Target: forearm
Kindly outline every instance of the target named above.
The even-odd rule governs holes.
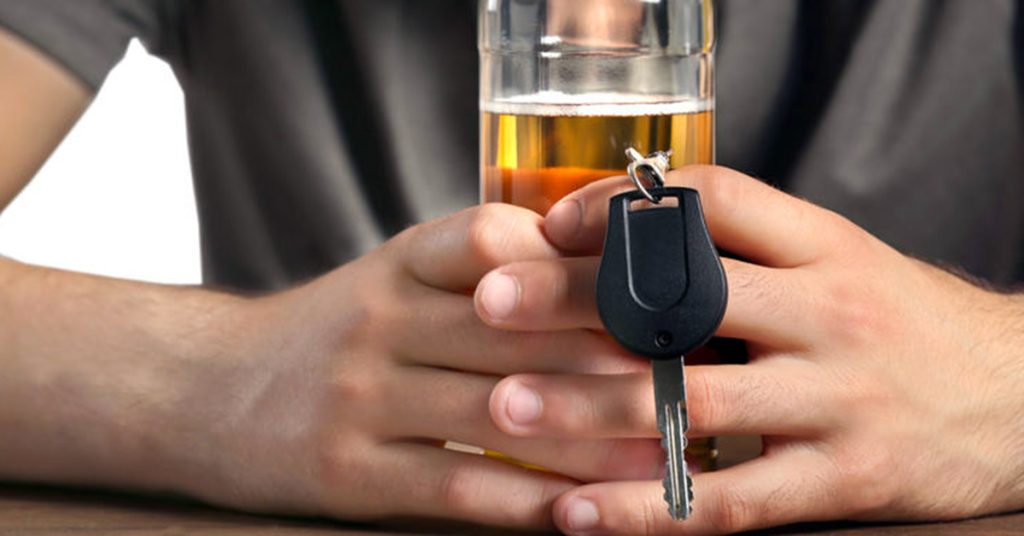
[[[8,479],[125,486],[150,489],[168,489],[192,467],[199,471],[203,463],[181,463],[187,456],[199,456],[197,446],[182,443],[192,427],[181,416],[200,401],[190,400],[190,383],[212,381],[219,366],[228,367],[235,349],[232,341],[241,339],[236,319],[245,299],[200,289],[143,284],[35,267],[0,259],[0,479]]]

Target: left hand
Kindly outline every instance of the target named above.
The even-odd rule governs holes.
[[[922,262],[904,256],[839,215],[783,193],[739,173],[722,168],[692,166],[668,174],[669,183],[699,190],[710,230],[718,247],[748,260],[723,259],[729,283],[729,305],[718,335],[747,340],[750,364],[688,366],[686,376],[691,437],[739,434],[763,435],[764,449],[761,457],[725,470],[694,475],[694,516],[681,523],[668,517],[659,480],[593,483],[565,492],[554,505],[555,524],[573,534],[704,534],[733,532],[802,521],[836,519],[940,520],[1024,508],[1024,359],[1019,350],[1024,333],[1024,300],[988,291]],[[508,264],[485,276],[476,292],[478,314],[491,325],[512,330],[585,327],[603,329],[595,309],[593,289],[610,196],[632,187],[622,177],[596,182],[570,195],[547,214],[544,231],[555,246],[576,256]],[[491,419],[506,433],[524,437],[579,438],[657,437],[653,393],[649,372],[610,375],[521,373],[503,379],[490,398]],[[499,289],[519,289],[501,318],[489,313],[487,306]],[[488,285],[503,275],[514,278],[515,285]]]

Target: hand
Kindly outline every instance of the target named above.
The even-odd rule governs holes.
[[[394,516],[438,517],[486,524],[540,528],[552,526],[551,505],[557,496],[582,482],[650,478],[659,471],[661,453],[656,441],[645,439],[580,440],[512,437],[500,431],[489,419],[487,400],[501,376],[516,372],[559,374],[618,373],[641,370],[644,364],[598,334],[582,329],[516,333],[487,326],[475,315],[472,292],[481,276],[497,266],[514,261],[553,259],[559,255],[542,234],[540,215],[508,205],[485,205],[409,229],[373,252],[325,276],[293,290],[255,300],[239,323],[249,341],[241,344],[243,357],[197,369],[178,414],[186,418],[194,440],[179,442],[192,470],[182,472],[179,488],[209,500],[248,509],[326,515],[349,519],[376,520]],[[440,448],[446,439],[479,446],[555,471],[542,473],[494,459]]]
[[[840,216],[725,168],[691,167],[669,173],[669,183],[698,189],[717,246],[747,260],[723,259],[729,282],[729,307],[717,335],[747,340],[750,364],[689,366],[686,377],[692,437],[737,434],[764,435],[764,449],[760,458],[723,470],[694,476],[695,515],[684,523],[671,520],[663,503],[661,483],[653,479],[583,485],[560,496],[553,509],[557,527],[572,534],[704,534],[732,532],[808,520],[844,519],[933,520],[957,518],[1024,508],[1024,360],[1019,351],[1024,333],[1024,301],[985,290],[953,275],[899,253]],[[532,373],[509,376],[497,385],[490,399],[491,419],[505,432],[522,437],[570,440],[657,437],[649,372],[620,374]],[[553,244],[578,257],[524,261],[506,265],[485,277],[478,296],[498,273],[514,282],[516,304],[500,317],[481,314],[491,325],[512,331],[552,324],[600,328],[592,292],[610,196],[631,187],[625,179],[615,178],[588,185],[551,209],[544,227]],[[532,397],[542,409],[525,420],[509,409]]]

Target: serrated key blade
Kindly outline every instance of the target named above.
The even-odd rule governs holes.
[[[692,485],[685,459],[685,448],[687,444],[685,433],[688,429],[688,421],[686,407],[683,358],[668,360],[654,360],[653,365],[653,378],[658,426],[666,456],[666,474],[663,481],[664,495],[670,515],[677,520],[686,519],[692,511]]]

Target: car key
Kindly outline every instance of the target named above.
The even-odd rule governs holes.
[[[687,188],[665,188],[662,176],[668,157],[661,152],[644,159],[632,150],[629,172],[637,186],[636,190],[617,195],[610,200],[608,226],[597,281],[597,302],[600,316],[608,332],[628,350],[652,359],[653,379],[658,426],[666,456],[665,498],[673,519],[686,519],[692,511],[692,485],[684,455],[688,425],[683,362],[685,355],[708,341],[720,323],[726,307],[727,285],[723,267],[707,229],[697,191]],[[639,176],[643,172],[654,184],[651,188],[644,187]]]

